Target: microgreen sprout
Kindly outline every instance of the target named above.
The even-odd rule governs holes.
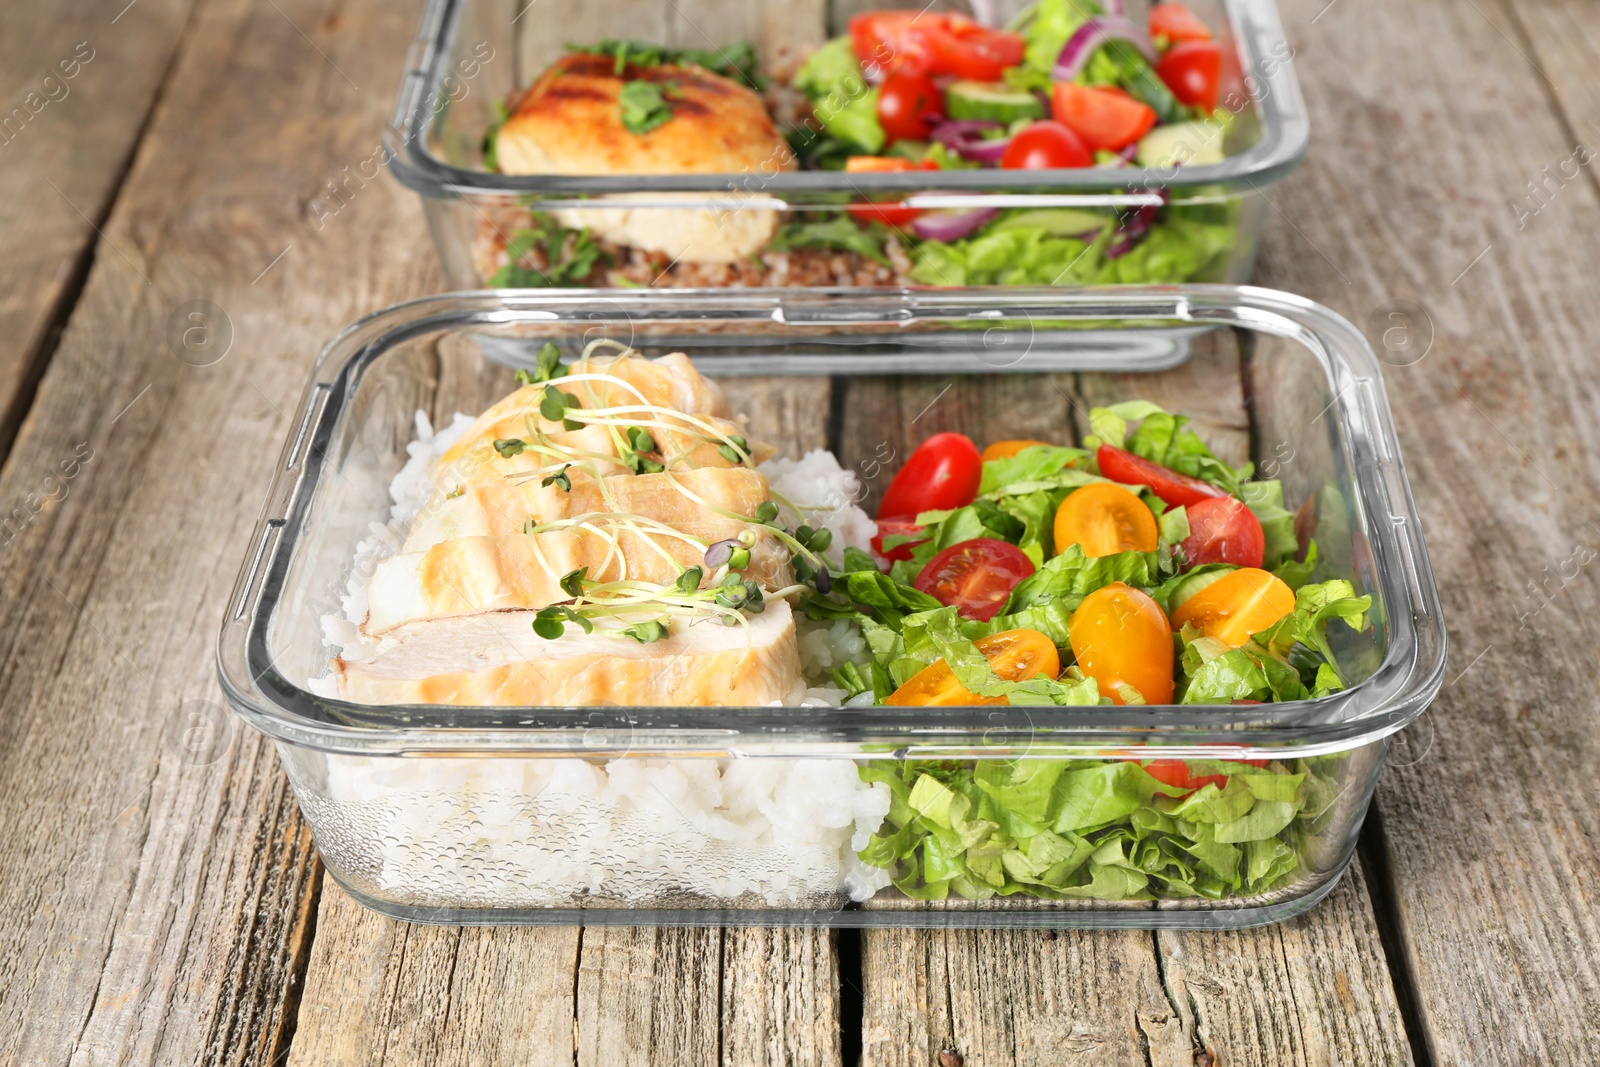
[[[553,422],[560,421],[564,429],[571,431],[581,429],[585,423],[566,417],[566,412],[570,410],[582,410],[582,403],[570,393],[547,386],[541,396],[539,407],[540,414],[547,420]]]
[[[504,438],[494,440],[493,446],[496,452],[500,454],[502,458],[510,459],[524,452],[528,446],[526,441],[516,438]]]
[[[563,464],[559,471],[542,479],[540,484],[544,487],[554,485],[563,490],[570,493],[572,488],[570,477],[567,473],[572,464]]]
[[[585,566],[569,572],[561,577],[559,584],[561,589],[573,598],[583,597],[584,586],[588,577],[588,568]]]
[[[642,643],[650,643],[666,639],[671,635],[668,624],[660,620],[650,620],[621,628],[620,633],[624,636],[632,638]]]
[[[731,463],[738,464],[746,462],[750,457],[750,450],[748,442],[743,436],[736,434],[730,434],[725,442],[719,445],[717,450],[720,455]]]
[[[560,350],[553,342],[546,342],[535,355],[535,368],[530,372],[527,368],[518,369],[514,375],[514,380],[519,384],[524,386],[542,383],[561,377],[567,373],[567,368],[560,363]]]
[[[593,632],[593,625],[588,618],[570,607],[554,605],[538,610],[532,625],[535,634],[544,639],[553,640],[563,636],[566,622],[574,622],[587,633]]]
[[[459,486],[459,485],[446,494],[446,499],[454,499],[462,496],[465,491],[465,486]]]

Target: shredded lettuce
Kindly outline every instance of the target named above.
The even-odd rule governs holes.
[[[1148,401],[1131,401],[1091,410],[1089,416],[1092,432],[1085,442],[1090,448],[1105,444],[1122,449],[1183,474],[1201,479],[1243,500],[1243,485],[1253,473],[1253,464],[1247,463],[1236,468],[1221,461],[1194,431],[1186,428],[1190,420],[1186,416],[1175,415]]]
[[[853,145],[865,154],[872,155],[882,150],[887,138],[877,116],[878,88],[868,86],[849,37],[843,36],[831,40],[815,51],[795,75],[793,85],[807,96],[812,104],[813,112],[829,135]]]
[[[1318,772],[1336,767],[1336,760],[1306,760],[1265,766],[1210,760],[1188,761],[1193,776],[1222,775],[1226,780],[1191,790],[1168,786],[1135,761],[1028,758],[967,761],[873,760],[861,766],[862,779],[887,785],[892,802],[886,822],[859,855],[865,863],[889,870],[897,888],[913,899],[981,899],[1018,894],[1050,899],[1140,900],[1262,893],[1285,883],[1299,868],[1295,824],[1315,818],[1339,791],[1336,780]]]

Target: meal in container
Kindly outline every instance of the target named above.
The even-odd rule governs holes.
[[[494,287],[585,286],[1094,284],[1207,280],[1236,244],[1234,206],[1226,201],[1169,208],[1164,193],[1150,188],[1137,206],[927,209],[901,203],[904,193],[877,194],[823,210],[781,212],[760,207],[764,182],[784,170],[829,170],[861,175],[991,169],[1048,172],[1093,168],[1105,172],[1108,191],[1128,185],[1117,173],[1131,166],[1164,171],[1222,161],[1227,131],[1249,98],[1224,94],[1224,51],[1208,26],[1181,3],[1157,3],[1142,26],[1120,14],[1120,4],[1038,0],[1007,29],[991,29],[957,13],[910,9],[863,13],[795,70],[763,72],[749,44],[720,49],[673,49],[625,39],[575,45],[507,103],[505,119],[487,135],[485,162],[506,175],[738,175],[718,205],[702,194],[616,194],[593,206],[503,208],[484,214],[476,253],[481,275]],[[696,207],[662,208],[674,195],[702,201]]]
[[[1045,752],[1051,719],[1091,705],[1248,704],[1311,700],[1360,681],[1337,654],[1338,630],[1366,631],[1371,603],[1346,576],[1319,573],[1315,498],[1291,512],[1280,484],[1218,458],[1182,417],[1143,400],[1091,409],[1083,441],[973,441],[958,433],[933,434],[904,460],[869,519],[860,482],[826,450],[784,459],[682,353],[649,360],[624,345],[600,339],[569,364],[548,344],[501,402],[435,432],[419,414],[419,436],[392,487],[393,520],[360,543],[340,614],[323,619],[331,663],[314,690],[361,704],[882,707],[1002,705],[1032,709]],[[526,774],[527,804],[550,803],[536,830],[560,838],[561,876],[518,887],[530,904],[585,894],[634,898],[663,890],[784,900],[821,892],[867,899],[889,886],[920,900],[1008,895],[1119,900],[1259,894],[1288,881],[1300,866],[1300,842],[1339,799],[1338,756],[1283,761],[1084,758],[904,759],[891,752],[867,760],[509,759],[470,774]],[[659,798],[696,828],[676,860],[657,849],[612,854],[619,826],[646,833]],[[384,801],[398,842],[455,810],[439,799],[466,783],[436,782],[415,811]],[[769,858],[730,881],[726,862],[685,863],[696,847],[736,850],[740,844]],[[348,801],[370,785],[355,760],[329,765],[330,789]],[[412,864],[435,861],[398,846],[386,878],[403,885]],[[460,761],[401,761],[413,777],[441,765]],[[478,822],[496,815],[461,801]]]

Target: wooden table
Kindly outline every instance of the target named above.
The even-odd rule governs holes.
[[[0,501],[9,520],[0,541],[0,1061],[7,1064],[842,1063],[977,1064],[1499,1064],[1588,1062],[1600,1039],[1600,867],[1595,612],[1600,476],[1600,364],[1591,323],[1600,311],[1600,197],[1589,161],[1600,133],[1600,11],[1577,0],[1283,0],[1283,14],[1316,131],[1306,165],[1276,190],[1256,280],[1323,301],[1362,325],[1392,301],[1410,302],[1431,320],[1431,350],[1386,377],[1454,641],[1446,689],[1386,767],[1356,867],[1320,908],[1280,927],[1225,934],[426,928],[367,914],[324,878],[271,746],[221,713],[212,652],[220,616],[309,361],[326,338],[362,313],[441,285],[415,198],[386,177],[363,185],[331,219],[309,204],[374,150],[418,11],[369,0],[83,0],[0,8],[0,103],[29,109],[0,139]],[[211,315],[215,361],[174,355],[196,308]],[[788,396],[789,443],[805,443],[821,393]],[[1244,407],[1212,428],[1246,449]]]

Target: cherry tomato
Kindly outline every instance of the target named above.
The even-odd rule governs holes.
[[[1085,145],[1092,150],[1118,151],[1142,138],[1156,124],[1157,116],[1153,109],[1118,89],[1087,86],[1064,82],[1055,84],[1052,94],[1052,112],[1055,119],[1076,133]]]
[[[1148,704],[1171,704],[1174,691],[1173,665],[1174,657],[1170,625],[1158,604],[1149,596],[1118,581],[1087,595],[1069,621],[1069,639],[1079,667],[1087,677],[1095,678],[1102,695],[1108,696],[1118,705],[1126,702],[1116,686],[1125,685],[1137,691]]]
[[[1154,778],[1171,787],[1193,791],[1209,784],[1214,784],[1220,789],[1226,788],[1228,775],[1216,775],[1191,776],[1186,761],[1174,759],[1149,760],[1142,768]]]
[[[1080,544],[1085,555],[1092,558],[1133,550],[1154,551],[1158,546],[1160,533],[1154,516],[1135,493],[1111,483],[1094,483],[1077,488],[1069,493],[1058,508],[1054,522],[1055,552],[1059,554],[1072,544]]]
[[[930,559],[914,581],[917,589],[934,597],[947,606],[955,606],[963,617],[987,622],[998,614],[1015,586],[1035,571],[1032,561],[1021,549],[1004,541],[988,538],[975,538],[950,546]]]
[[[1225,491],[1199,479],[1188,476],[1142,458],[1130,452],[1103,444],[1097,451],[1096,459],[1102,476],[1124,484],[1148,486],[1155,494],[1170,506],[1191,505],[1208,498],[1228,495]]]
[[[1234,496],[1209,497],[1186,508],[1191,534],[1182,543],[1186,568],[1206,563],[1225,562],[1248,568],[1260,568],[1264,555],[1264,533],[1259,521],[1250,508]]]
[[[942,95],[930,76],[905,73],[895,73],[888,76],[879,88],[877,107],[878,118],[890,141],[903,140],[927,140],[931,133],[930,114],[940,114],[943,110]]]
[[[1184,4],[1173,2],[1163,2],[1155,5],[1150,9],[1148,20],[1149,35],[1152,39],[1165,38],[1168,42],[1197,41],[1209,41],[1212,35],[1207,25]]]
[[[847,206],[848,212],[861,223],[880,222],[891,227],[904,227],[922,213],[922,209],[901,206],[898,202],[852,204]],[[844,170],[848,173],[891,173],[941,169],[936,162],[929,160],[916,162],[900,157],[870,156],[852,156],[847,158]]]
[[[1005,69],[1020,64],[1024,58],[1025,40],[1019,34],[989,29],[958,13],[947,13],[936,18],[923,17],[926,24],[925,37],[933,53],[933,72],[989,83],[1000,80]]]
[[[1043,675],[1054,679],[1060,672],[1059,653],[1050,638],[1036,630],[1016,629],[993,634],[977,640],[975,644],[998,676],[1008,681],[1018,681]],[[1003,705],[1008,703],[1007,697],[980,697],[961,685],[946,662],[940,658],[910,678],[884,702],[889,706]]]
[[[1013,457],[1026,448],[1038,446],[1053,447],[1049,443],[1035,440],[1019,440],[996,441],[985,447],[981,454],[981,459],[986,462]]]
[[[933,53],[926,37],[924,24],[939,16],[911,11],[894,10],[866,13],[852,18],[849,23],[849,32],[856,55],[863,65],[879,67],[888,73],[902,72],[914,74],[928,74],[933,68]]]
[[[1253,634],[1266,629],[1295,609],[1295,595],[1281,579],[1259,568],[1241,568],[1218,579],[1177,605],[1172,615],[1172,625],[1176,630],[1191,622],[1197,625],[1204,635],[1220,641],[1232,648],[1243,646]]]
[[[1156,65],[1156,72],[1181,103],[1210,111],[1216,108],[1222,71],[1222,54],[1219,45],[1209,41],[1185,41],[1174,46],[1161,56]]]
[[[976,445],[965,435],[947,432],[933,435],[921,443],[893,478],[884,495],[878,511],[879,517],[910,519],[925,511],[952,509],[965,506],[975,499],[981,482],[982,464]]]
[[[1048,169],[1089,167],[1093,165],[1093,155],[1077,135],[1061,123],[1048,120],[1041,120],[1033,123],[1012,137],[1001,158],[1000,167],[1010,169]]]
[[[871,538],[871,545],[874,552],[890,561],[907,560],[912,559],[912,550],[920,541],[905,542],[885,552],[883,545],[885,539],[892,536],[905,536],[919,533],[924,528],[907,519],[886,518],[880,517],[877,521],[878,533]]]

